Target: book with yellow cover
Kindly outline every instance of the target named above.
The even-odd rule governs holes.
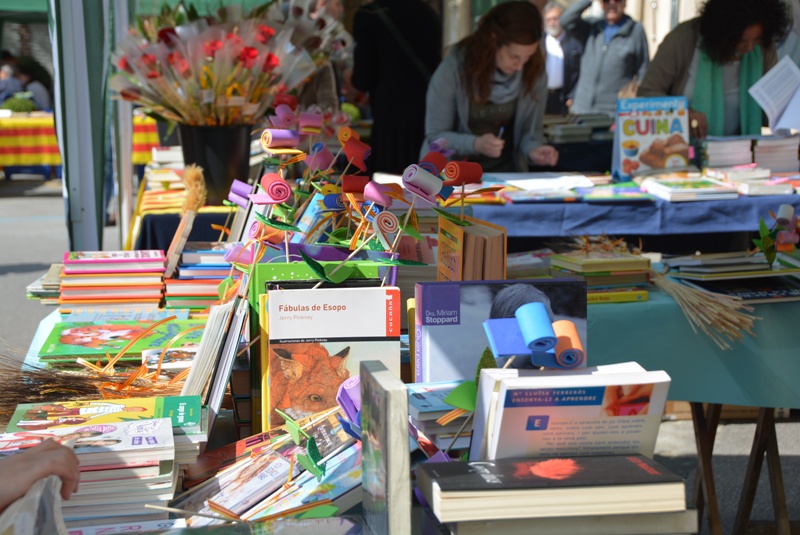
[[[498,280],[506,278],[507,237],[505,228],[501,226],[467,216],[463,218],[467,225],[461,225],[450,219],[439,216],[439,240],[437,270],[437,281],[487,280]]]
[[[590,273],[608,271],[645,270],[650,268],[650,260],[646,257],[629,253],[612,251],[595,251],[589,252],[575,251],[564,253],[554,254],[549,257],[551,266],[564,269],[578,273]]]
[[[649,297],[649,293],[646,289],[634,287],[628,288],[615,288],[591,290],[587,294],[587,304],[606,303],[615,303],[632,302],[647,301]]]

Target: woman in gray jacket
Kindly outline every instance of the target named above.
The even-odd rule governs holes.
[[[555,166],[559,157],[554,147],[542,144],[542,116],[546,104],[547,90],[543,51],[539,48],[543,25],[540,11],[528,1],[511,1],[494,7],[482,17],[475,32],[458,43],[436,70],[429,84],[426,100],[425,139],[420,155],[426,154],[433,140],[445,139],[449,149],[455,151],[454,159],[468,159],[480,163],[485,171],[504,172],[527,171],[530,164],[541,166]]]

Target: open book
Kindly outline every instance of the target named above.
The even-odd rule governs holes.
[[[789,56],[785,56],[748,90],[750,94],[766,113],[769,122],[769,126],[773,132],[785,129],[800,129],[800,69]]]

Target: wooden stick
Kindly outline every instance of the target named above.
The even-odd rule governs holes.
[[[241,523],[241,521],[230,518],[220,515],[215,515],[184,510],[176,508],[167,507],[150,504],[145,504],[144,508],[159,510],[173,513],[189,517],[196,516],[218,520],[230,523]]]

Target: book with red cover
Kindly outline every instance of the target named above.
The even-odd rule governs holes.
[[[613,455],[601,456],[525,459],[508,459],[489,462],[474,462],[422,463],[417,468],[417,484],[439,520],[443,522],[516,518],[527,518],[682,511],[686,508],[685,485],[683,479],[652,459],[642,455]]]
[[[63,260],[64,268],[64,273],[98,273],[121,272],[163,272],[165,268],[165,253],[161,250],[125,250],[121,251],[72,251],[65,252]]]

